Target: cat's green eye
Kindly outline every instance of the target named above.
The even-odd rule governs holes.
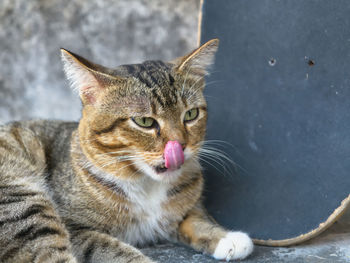
[[[184,119],[185,122],[194,120],[195,119],[196,119],[199,113],[199,112],[198,108],[194,108],[186,112]]]
[[[149,128],[153,127],[154,123],[155,125],[155,120],[153,118],[147,117],[135,117],[131,119],[135,122],[135,123],[141,127],[145,128]]]

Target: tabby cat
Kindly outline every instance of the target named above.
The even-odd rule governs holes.
[[[219,260],[243,259],[253,251],[253,243],[246,233],[227,231],[215,223],[206,213],[201,204],[203,181],[198,156],[205,136],[207,113],[205,99],[202,92],[205,84],[204,78],[217,50],[219,40],[213,39],[189,54],[170,62],[146,61],[141,64],[124,65],[111,69],[93,63],[62,48],[62,56],[65,72],[73,88],[79,92],[83,106],[80,123],[53,121],[36,121],[14,122],[0,127],[0,262],[53,262],[57,263],[90,262],[121,262],[145,263],[154,262],[134,247],[162,240],[180,241]]]

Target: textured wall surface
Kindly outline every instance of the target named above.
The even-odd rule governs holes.
[[[127,0],[52,0],[48,1],[40,0],[0,0],[0,123],[15,120],[34,118],[48,118],[70,120],[77,120],[80,115],[81,106],[77,95],[70,90],[64,76],[60,59],[59,47],[64,47],[98,63],[111,67],[127,63],[135,63],[148,59],[172,59],[196,47],[197,37],[197,20],[199,8],[199,0],[145,0],[141,1]]]

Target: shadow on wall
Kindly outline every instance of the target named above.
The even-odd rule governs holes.
[[[0,123],[15,120],[37,118],[45,118],[71,120],[77,120],[80,115],[80,103],[77,95],[69,89],[63,73],[59,55],[59,48],[63,47],[73,51],[98,63],[111,67],[127,63],[135,63],[148,59],[172,59],[196,47],[197,37],[197,20],[199,8],[199,0],[181,0],[177,1],[151,0],[147,1],[121,0],[116,1],[98,0],[91,1],[81,0],[57,0],[45,1],[1,0],[0,8]]]

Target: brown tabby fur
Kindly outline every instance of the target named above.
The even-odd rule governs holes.
[[[82,117],[79,124],[55,121],[32,121],[11,123],[0,128],[0,262],[153,262],[132,246],[156,241],[160,239],[179,240],[205,253],[213,254],[220,239],[225,236],[226,231],[211,221],[202,208],[200,200],[203,187],[203,180],[196,155],[204,138],[207,117],[205,100],[202,93],[206,68],[211,64],[218,44],[218,40],[212,40],[190,54],[173,62],[147,61],[142,64],[121,66],[113,70],[92,63],[79,56],[64,50],[62,54],[67,74],[72,80],[72,85],[78,89],[83,103]],[[178,140],[193,155],[185,161],[180,174],[167,174],[151,179],[136,163],[141,160],[151,166],[160,165],[163,161],[163,150],[168,140]],[[160,129],[146,129],[138,127],[129,117],[150,116],[159,121]],[[185,111],[196,107],[200,109],[199,117],[187,125],[182,122]],[[133,196],[139,196],[139,200],[134,201]]]

